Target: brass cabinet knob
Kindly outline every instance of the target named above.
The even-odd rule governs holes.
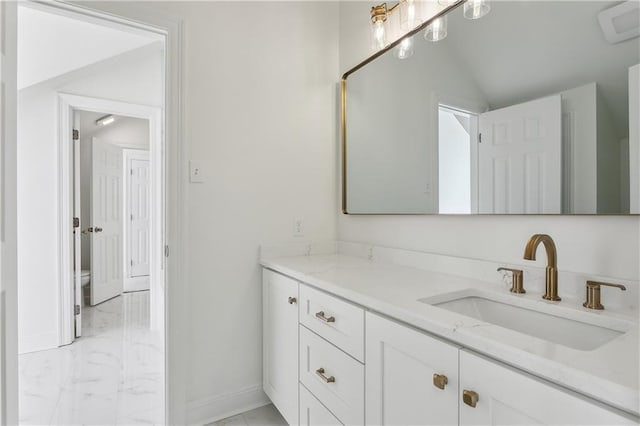
[[[434,374],[433,377],[433,385],[438,388],[443,390],[448,383],[448,379],[447,376],[440,374]]]
[[[324,311],[320,311],[315,314],[315,317],[326,323],[331,323],[335,322],[335,317],[331,316],[330,317],[326,317]]]
[[[330,376],[330,377],[325,376],[325,372],[324,368],[320,368],[316,370],[316,374],[326,383],[335,383],[335,381],[336,381],[334,376]]]
[[[620,290],[625,291],[626,287],[623,285],[592,281],[586,281],[586,300],[583,304],[583,306],[589,309],[599,310],[603,310],[604,307],[601,303],[601,286],[606,286],[619,288]]]
[[[98,233],[103,231],[103,229],[99,227],[95,227],[94,230],[95,233]]]
[[[475,391],[469,390],[463,390],[463,402],[467,405],[473,408],[475,408],[477,403],[479,400],[479,396]]]
[[[510,292],[518,294],[522,294],[526,293],[523,284],[523,270],[501,267],[496,270],[499,271],[508,271],[512,273],[512,284]]]
[[[294,305],[292,304],[296,304],[297,300],[295,297],[289,297],[288,299],[288,303]]]

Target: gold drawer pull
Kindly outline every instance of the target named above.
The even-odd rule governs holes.
[[[318,368],[320,369],[316,370],[316,374],[326,383],[335,383],[335,377],[333,376],[327,377],[324,375],[325,371],[324,368]]]
[[[335,322],[335,318],[333,316],[327,317],[329,318],[325,317],[324,311],[320,311],[315,314],[316,318],[317,318],[327,323],[331,323]]]
[[[297,300],[295,297],[289,297],[288,299],[288,303],[293,305],[294,304],[298,301]]]
[[[434,386],[440,389],[444,389],[447,384],[448,384],[448,380],[447,376],[439,374],[434,374],[433,377],[433,382]]]
[[[477,403],[479,400],[479,396],[475,391],[467,390],[463,390],[463,402],[467,405],[473,408],[475,408]]]

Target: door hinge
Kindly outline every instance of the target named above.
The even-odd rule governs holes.
[[[77,303],[74,307],[74,315],[80,315],[80,305],[77,305]]]
[[[164,251],[165,257],[169,257],[169,246],[167,245],[165,245]]]
[[[480,132],[478,135],[478,143],[482,143],[482,135]]]
[[[80,219],[76,217],[74,217],[73,220],[73,228],[79,228],[80,226]]]
[[[73,129],[72,134],[73,140],[76,141],[74,140],[79,140],[79,130],[75,129]]]

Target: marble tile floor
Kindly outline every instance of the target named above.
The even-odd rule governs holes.
[[[164,424],[164,368],[163,351],[160,337],[149,329],[149,291],[124,294],[94,307],[83,308],[82,336],[70,345],[54,349],[19,355],[19,385],[20,423],[34,425],[105,425]]]
[[[288,426],[285,420],[275,407],[271,404],[265,406],[252,410],[225,419],[212,423],[206,426]]]

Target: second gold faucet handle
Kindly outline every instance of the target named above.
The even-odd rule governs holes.
[[[510,292],[518,294],[522,294],[526,293],[523,284],[523,271],[519,269],[508,268],[504,267],[501,267],[496,270],[499,271],[508,271],[512,273],[512,286]]]

